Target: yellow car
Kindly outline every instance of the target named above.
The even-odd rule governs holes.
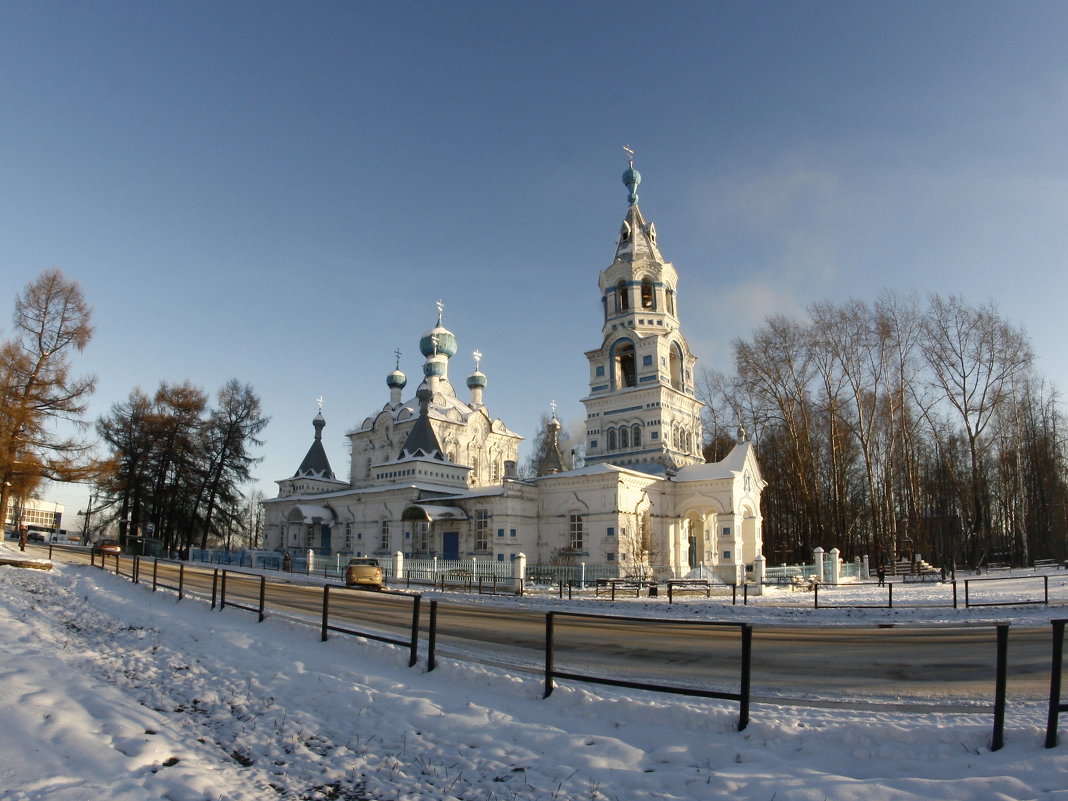
[[[385,586],[384,573],[376,558],[351,558],[348,564],[345,575],[345,584],[349,587],[359,586],[381,589]]]
[[[117,540],[106,539],[98,541],[92,545],[92,554],[111,555],[117,555],[121,553],[121,548]]]

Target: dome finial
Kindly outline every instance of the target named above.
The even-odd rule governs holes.
[[[630,147],[624,144],[623,148],[628,156],[628,168],[622,176],[624,184],[628,187],[629,191],[628,200],[631,205],[636,205],[638,200],[637,188],[640,184],[641,180],[641,176],[639,172],[634,169],[634,150]]]

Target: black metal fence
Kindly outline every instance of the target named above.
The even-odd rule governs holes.
[[[554,611],[546,613],[544,649],[544,697],[549,697],[557,679],[580,681],[647,691],[735,701],[739,704],[738,730],[744,729],[749,722],[753,626],[747,623],[611,616],[572,612]],[[740,633],[739,691],[730,692],[641,681],[556,668],[556,622],[560,619],[576,619],[661,627],[736,628]],[[266,575],[216,568],[212,572],[211,606],[221,610],[228,606],[254,612],[262,622],[266,615]],[[421,595],[384,591],[388,594],[412,598],[410,636],[403,639],[338,623],[330,603],[331,591],[359,593],[360,591],[324,583],[322,609],[321,639],[325,641],[330,630],[406,647],[409,651],[409,666],[416,666],[418,659],[418,642],[421,619]],[[993,752],[1002,748],[1006,705],[1007,660],[1009,624],[996,624],[994,719],[990,748]],[[1061,701],[1061,681],[1064,629],[1068,620],[1053,620],[1051,680],[1045,747],[1056,746],[1059,713],[1068,709]],[[139,583],[143,569],[141,556],[126,560],[114,554],[98,554],[91,557],[91,563],[105,569],[113,567],[115,573]],[[427,667],[432,671],[436,664],[437,615],[438,601],[431,601],[427,634],[428,640]],[[169,560],[153,559],[152,589],[173,589],[182,597],[186,586],[186,567],[178,562],[178,585],[168,585],[159,580],[159,565]],[[367,593],[368,598],[379,593]]]

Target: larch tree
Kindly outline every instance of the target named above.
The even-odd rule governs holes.
[[[73,377],[71,370],[71,355],[84,349],[92,337],[91,311],[80,286],[57,269],[48,269],[16,297],[13,336],[0,345],[0,509],[5,514],[11,498],[29,496],[42,480],[79,481],[92,479],[98,467],[90,457],[90,445],[77,435],[95,384],[95,376]],[[73,424],[74,434],[59,432],[62,423]]]

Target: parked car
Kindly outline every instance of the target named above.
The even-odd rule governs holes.
[[[385,586],[384,573],[377,559],[373,558],[351,558],[346,569],[345,578],[346,586],[352,587],[357,586],[381,589]]]
[[[91,550],[92,554],[111,555],[117,555],[121,553],[121,548],[118,540],[108,539],[100,540],[94,543]]]
[[[46,540],[44,534],[38,531],[30,531],[27,536],[27,540],[31,542],[45,542]]]

